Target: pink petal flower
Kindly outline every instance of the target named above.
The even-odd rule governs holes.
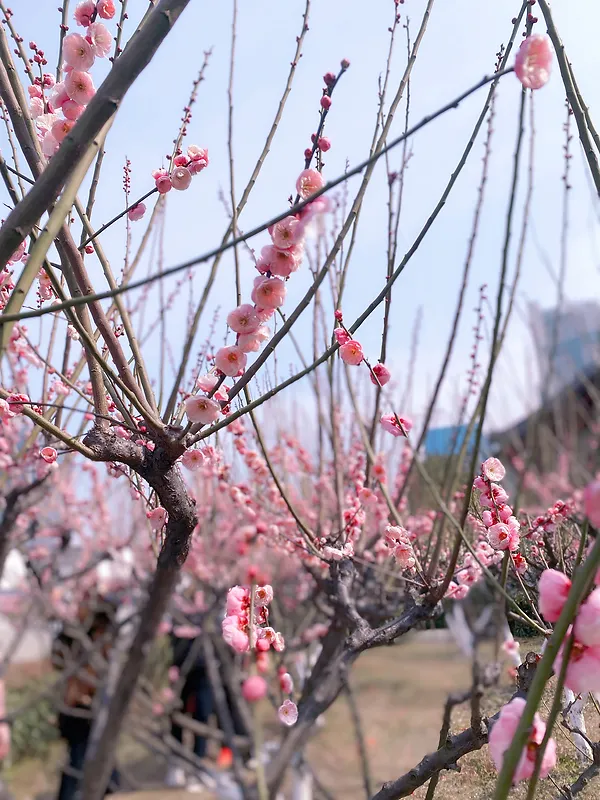
[[[95,93],[95,89],[92,78],[87,72],[74,69],[66,76],[64,83],[65,90],[69,98],[80,105],[87,105],[93,97]]]
[[[71,67],[75,70],[87,71],[91,68],[95,60],[94,52],[90,43],[86,38],[77,33],[67,34],[63,41],[63,56],[67,65]]]
[[[588,647],[600,647],[600,589],[595,589],[581,606],[576,617],[574,629],[576,640]]]
[[[187,417],[191,423],[210,424],[217,420],[221,412],[221,405],[214,400],[202,395],[195,395],[186,399],[185,404]]]
[[[525,707],[526,701],[519,697],[514,699],[502,708],[500,715],[492,727],[489,737],[489,750],[497,770],[501,770],[505,754],[512,742]],[[539,745],[543,739],[547,726],[536,712],[527,745],[524,749],[516,769],[513,780],[515,784],[532,776],[534,769]],[[542,763],[540,775],[544,779],[556,765],[557,758],[555,741],[551,738],[548,742]]]
[[[76,121],[81,115],[85,109],[84,106],[67,99],[62,105],[62,109],[63,113],[67,120]]]
[[[191,173],[187,167],[180,166],[175,168],[172,172],[170,177],[172,186],[175,190],[183,191],[187,189],[191,183],[192,177]]]
[[[154,509],[145,513],[150,523],[152,530],[157,531],[161,530],[165,524],[167,520],[167,511],[163,507],[159,506]]]
[[[565,685],[577,694],[581,693],[585,696],[589,692],[600,692],[600,647],[587,647],[579,641],[575,641],[572,648],[565,678]],[[554,668],[556,673],[560,672],[564,649],[564,645],[559,652]]]
[[[247,360],[246,354],[236,345],[220,348],[217,352],[215,358],[215,367],[228,376],[232,377],[236,376],[239,372],[245,368]]]
[[[54,448],[50,447],[45,447],[40,450],[40,456],[46,463],[50,464],[54,463],[57,459],[58,454]]]
[[[316,192],[324,186],[324,179],[321,173],[313,169],[306,169],[299,174],[296,185],[297,192],[302,199],[306,199]]]
[[[195,449],[188,449],[183,455],[181,459],[183,466],[190,471],[197,471],[205,462],[205,458],[201,450]]]
[[[240,334],[238,337],[237,346],[245,353],[252,352],[256,352],[259,350],[262,343],[270,338],[270,330],[266,325],[261,325],[253,334]]]
[[[284,724],[291,727],[297,722],[298,716],[298,710],[296,704],[288,699],[283,702],[278,711],[279,720]]]
[[[227,325],[235,332],[241,334],[251,334],[257,331],[261,324],[260,319],[257,314],[254,307],[250,304],[242,304],[230,312],[227,318]]]
[[[358,341],[350,339],[340,347],[340,356],[345,363],[349,365],[359,365],[364,359],[362,347]]]
[[[81,26],[87,28],[91,23],[91,19],[96,10],[96,6],[94,0],[84,0],[75,7],[74,16],[76,23]]]
[[[515,74],[525,88],[530,89],[539,89],[549,81],[553,56],[550,40],[547,36],[540,34],[535,34],[526,38],[521,45],[515,59]]]
[[[247,678],[243,683],[241,688],[244,699],[249,702],[253,703],[259,701],[265,697],[267,693],[267,684],[264,678],[256,675]]]
[[[490,456],[482,465],[482,474],[489,480],[495,482],[501,481],[505,476],[506,471],[503,465],[499,459]]]
[[[112,46],[112,37],[109,31],[103,23],[99,22],[94,22],[88,27],[86,39],[90,42],[92,51],[96,57],[103,58],[109,54]]]
[[[99,16],[104,19],[112,19],[115,14],[115,9],[114,0],[98,0],[96,8]]]
[[[300,220],[292,216],[284,219],[274,225],[272,230],[271,237],[276,248],[281,249],[287,249],[300,242],[304,235],[304,225]]]
[[[404,436],[408,434],[412,427],[412,421],[407,418],[398,417],[394,414],[381,415],[380,422],[383,428],[383,429],[395,436]]]
[[[337,343],[340,345],[343,345],[350,341],[351,341],[351,337],[344,328],[340,327],[336,327],[333,332]]]
[[[540,578],[538,587],[539,593],[539,610],[543,617],[549,622],[554,622],[558,620],[568,596],[571,586],[571,581],[565,574],[553,569],[548,569],[543,572]]]
[[[285,300],[286,290],[285,283],[279,278],[274,277],[270,278],[259,278],[252,291],[251,297],[256,306],[260,308],[275,309],[281,306]]]
[[[294,690],[294,685],[292,676],[288,673],[284,673],[279,676],[280,687],[281,691],[285,694],[292,694]]]
[[[370,373],[370,378],[372,383],[376,385],[384,386],[390,381],[391,377],[391,373],[389,369],[382,363],[378,363],[372,368],[375,378]]]
[[[138,221],[143,218],[146,211],[146,207],[144,203],[138,203],[130,209],[128,213],[128,217],[130,221]]]

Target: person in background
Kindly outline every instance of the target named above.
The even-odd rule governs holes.
[[[73,626],[72,633],[64,629],[55,642],[53,657],[55,665],[67,672],[63,705],[58,718],[59,732],[68,745],[68,766],[63,772],[57,800],[74,800],[77,796],[93,721],[92,705],[97,686],[99,671],[94,662],[108,659],[114,634],[114,620],[117,608],[116,601],[98,598],[95,604],[88,595],[78,610],[78,626]],[[114,769],[106,793],[111,793],[120,787],[120,775]]]
[[[170,634],[173,657],[173,666],[180,671],[183,682],[181,690],[182,713],[188,714],[196,721],[207,724],[211,716],[217,710],[202,643],[202,633],[193,638],[189,635],[189,626],[175,626]],[[173,787],[178,787],[186,785],[185,769],[173,762],[169,767],[166,778],[166,785]],[[236,735],[246,735],[245,729],[237,714],[225,687],[229,709]],[[205,758],[207,753],[207,737],[200,735],[194,735],[194,754],[199,758]],[[173,720],[171,727],[171,734],[178,742],[183,743],[183,728]],[[220,750],[218,765],[228,766],[231,758],[231,752],[225,747]],[[199,784],[208,788],[214,788],[208,771]],[[193,788],[198,781],[186,784],[188,789]],[[200,622],[199,616],[192,622]]]

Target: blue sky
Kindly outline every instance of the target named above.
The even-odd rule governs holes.
[[[209,147],[211,163],[185,193],[170,192],[165,237],[165,267],[186,260],[218,244],[227,223],[218,195],[229,192],[227,149],[227,92],[232,3],[192,1],[153,62],[127,95],[107,143],[107,156],[95,216],[97,227],[123,208],[122,167],[126,155],[132,160],[134,196],[152,188],[151,172],[171,148],[181,114],[206,49],[214,48],[195,108],[187,142]],[[277,138],[239,225],[245,230],[283,210],[302,165],[302,154],[316,125],[323,73],[337,70],[341,58],[349,58],[351,67],[336,91],[326,131],[333,145],[326,158],[325,175],[330,179],[368,155],[376,111],[378,78],[384,68],[393,11],[393,0],[313,0],[305,49]],[[401,395],[405,385],[413,325],[420,306],[423,310],[411,413],[418,419],[437,375],[453,312],[470,232],[483,151],[482,136],[445,209],[394,288],[389,360]],[[284,85],[305,1],[239,0],[234,125],[236,184],[240,193],[261,149]],[[411,80],[411,120],[415,123],[491,71],[499,45],[507,40],[520,0],[476,3],[471,0],[436,1]],[[489,283],[491,301],[495,299],[517,122],[519,83],[508,75],[499,88],[489,180],[464,320],[436,421],[441,425],[454,421],[458,397],[464,389],[478,286]],[[407,249],[434,207],[466,143],[485,97],[482,91],[414,137],[407,177],[399,256]],[[490,407],[490,426],[503,426],[535,404],[537,376],[531,364],[531,343],[522,316],[529,300],[551,307],[556,301],[556,288],[530,234],[515,315],[502,357]],[[564,94],[557,67],[548,86],[536,93],[536,170],[531,229],[554,269],[558,269],[562,199]],[[566,296],[570,300],[599,296],[600,283],[599,209],[585,176],[578,138],[574,139]],[[363,210],[344,309],[347,320],[353,320],[379,291],[385,276],[386,210],[385,168],[379,165]],[[598,29],[600,10],[594,0],[556,1],[554,15],[592,116],[600,117]],[[33,38],[49,54],[55,53],[59,15],[55,4],[39,0],[13,0],[14,22],[26,42]],[[235,303],[232,258],[226,257],[196,342],[204,341],[216,306],[225,314]],[[377,312],[357,334],[371,360],[377,360],[383,315]],[[176,356],[182,342],[185,295],[168,316],[168,338]],[[117,225],[102,240],[118,274],[123,251],[124,225]],[[426,2],[409,0],[399,8],[415,37]],[[305,266],[294,277],[288,293],[288,310],[310,283]],[[394,91],[405,64],[405,46],[401,29],[390,84]],[[289,346],[278,357],[279,374],[285,376],[299,363]],[[247,253],[240,251],[246,298],[255,273]],[[129,0],[129,31],[148,5],[146,0]],[[297,336],[311,354],[309,315],[298,324]],[[195,297],[200,293],[208,265],[196,267]],[[96,64],[92,72],[98,84],[105,65]],[[269,242],[264,234],[250,244],[257,249]],[[399,168],[400,150],[391,156],[391,168]],[[402,130],[403,115],[399,113],[392,133]],[[147,357],[156,360],[156,345],[150,343]],[[348,190],[355,191],[359,180],[352,179]]]

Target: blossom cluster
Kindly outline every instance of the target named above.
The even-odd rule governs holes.
[[[152,175],[155,181],[155,186],[160,194],[166,194],[172,189],[183,191],[189,188],[193,176],[198,174],[207,167],[209,163],[208,150],[194,145],[189,145],[186,154],[179,153],[172,159],[172,168],[168,170],[161,168],[154,171]],[[140,219],[145,209],[143,203],[139,203],[130,210],[129,217],[134,221]]]
[[[490,457],[482,465],[481,474],[474,479],[473,488],[480,490],[479,502],[483,509],[482,516],[482,521],[487,531],[487,537],[490,544],[495,550],[509,550],[512,554],[519,550],[520,543],[520,525],[513,513],[512,507],[507,503],[508,496],[505,490],[497,483],[505,478],[505,468],[499,459]]]
[[[250,303],[242,303],[227,315],[227,324],[236,335],[236,343],[219,349],[215,355],[213,371],[199,379],[195,388],[207,393],[191,395],[185,402],[186,414],[191,423],[210,424],[216,421],[223,409],[221,403],[227,404],[227,393],[222,383],[225,377],[235,377],[242,374],[246,366],[248,353],[257,352],[270,335],[270,330],[265,324],[283,304],[286,296],[286,281],[300,266],[303,258],[306,227],[315,215],[326,210],[327,204],[325,200],[318,198],[295,215],[291,215],[269,227],[272,244],[263,247],[256,268],[260,274],[255,278]],[[296,187],[301,200],[307,200],[325,184],[321,173],[313,169],[305,169],[298,178]],[[216,394],[216,390],[220,391],[220,397]]]
[[[30,103],[30,112],[35,121],[43,153],[48,159],[57,151],[61,143],[71,130],[95,94],[96,90],[90,71],[96,59],[108,56],[112,45],[112,38],[109,31],[100,19],[109,20],[115,16],[114,0],[83,0],[75,9],[74,16],[76,24],[85,29],[83,34],[74,32],[65,36],[62,46],[64,80],[57,83],[51,74],[45,73],[29,87]],[[39,54],[36,45],[31,43],[32,48]]]

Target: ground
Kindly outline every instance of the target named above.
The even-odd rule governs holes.
[[[384,781],[394,779],[415,765],[429,751],[436,749],[444,704],[448,693],[468,688],[470,684],[470,664],[442,631],[415,635],[398,645],[364,654],[352,673],[352,685],[356,695],[363,723],[374,787],[378,789]],[[358,755],[347,701],[342,696],[327,714],[321,727],[309,746],[309,757],[319,779],[333,797],[347,800],[364,800],[365,794],[358,764]],[[436,800],[489,800],[492,795],[495,776],[487,748],[461,759],[461,771],[444,773],[436,792]],[[45,761],[24,761],[7,771],[4,778],[18,800],[39,800],[52,797],[62,757],[61,746],[52,747]],[[550,800],[559,796],[559,787],[573,780],[577,773],[574,750],[560,728],[556,734],[559,743],[560,763],[553,775],[556,785],[544,780],[538,792],[538,800]],[[127,769],[140,780],[156,781],[162,768],[155,757],[140,759],[140,752],[126,745],[121,752],[121,758]],[[492,714],[510,697],[512,687],[507,673],[499,687],[486,697],[485,710]],[[193,796],[178,792],[170,793],[162,791],[137,793],[134,800],[183,800]],[[467,727],[469,708],[455,709],[453,716],[453,733]],[[588,731],[594,740],[598,739],[598,717],[591,703],[587,713]],[[600,781],[577,797],[583,800],[600,797]],[[523,800],[526,791],[521,787],[514,792],[514,800]],[[416,800],[424,800],[424,787],[415,793]]]

